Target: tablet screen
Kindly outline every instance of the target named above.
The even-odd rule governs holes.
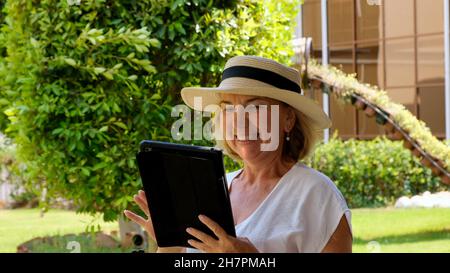
[[[220,170],[217,166],[218,162],[206,156],[197,156],[190,154],[159,151],[138,153],[138,162],[144,187],[147,197],[157,240],[159,246],[184,246],[189,247],[187,240],[193,238],[185,231],[187,227],[193,227],[214,236],[212,232],[198,220],[198,214],[204,214],[218,223],[231,235],[235,236],[234,225],[227,190],[222,163]]]

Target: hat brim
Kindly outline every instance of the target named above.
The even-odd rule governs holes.
[[[204,111],[205,106],[213,104],[218,105],[221,100],[220,94],[231,94],[248,95],[266,97],[281,101],[286,103],[309,118],[313,124],[310,124],[318,130],[326,129],[331,127],[332,122],[322,109],[319,104],[313,100],[292,91],[269,87],[259,87],[255,88],[237,87],[239,88],[221,87],[212,88],[204,87],[186,87],[181,90],[181,96],[185,104],[195,110]],[[194,106],[194,97],[202,97],[201,104]]]

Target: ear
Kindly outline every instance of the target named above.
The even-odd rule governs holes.
[[[290,132],[293,128],[295,124],[296,120],[296,115],[294,109],[290,107],[287,107],[286,111],[285,120],[284,131],[286,132]]]

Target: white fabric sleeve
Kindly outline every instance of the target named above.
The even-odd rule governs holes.
[[[335,231],[342,217],[345,215],[351,231],[351,213],[342,195],[331,180],[326,177],[326,179],[316,181],[315,185],[310,188],[305,204],[302,209],[302,220],[304,229],[300,232],[304,232],[303,237],[308,239],[298,243],[297,247],[300,252],[321,252],[324,248]]]

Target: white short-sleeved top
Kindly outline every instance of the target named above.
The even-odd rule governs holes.
[[[326,175],[299,162],[286,172],[281,178],[269,194],[251,215],[235,227],[237,237],[247,237],[260,252],[321,252],[336,229],[343,215],[345,215],[351,231],[351,213],[344,198],[333,182]],[[233,180],[243,169],[226,174],[229,188]],[[191,248],[187,248],[187,252],[198,252],[198,250]]]

